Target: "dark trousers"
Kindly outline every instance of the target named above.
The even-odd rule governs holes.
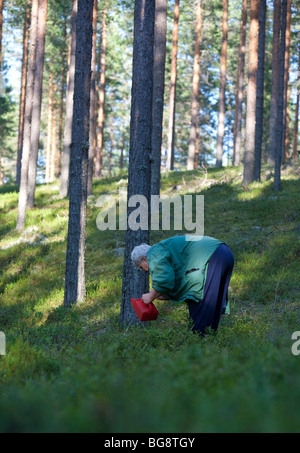
[[[208,327],[217,330],[220,321],[222,310],[226,303],[228,288],[234,264],[234,258],[230,249],[227,245],[223,244],[217,248],[210,261],[208,266],[206,284],[205,284],[203,300],[198,303],[190,300],[187,300],[190,316],[194,322],[193,330],[203,334]]]

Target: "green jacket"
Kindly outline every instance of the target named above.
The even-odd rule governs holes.
[[[152,280],[152,287],[158,292],[167,296],[172,300],[176,302],[184,302],[187,298],[198,302],[203,299],[204,290],[207,274],[207,270],[209,261],[215,251],[223,242],[207,236],[203,236],[199,241],[187,241],[185,236],[176,236],[157,243],[150,248],[147,255],[147,259]]]

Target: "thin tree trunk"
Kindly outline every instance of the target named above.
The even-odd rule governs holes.
[[[277,138],[276,142],[275,163],[274,188],[275,191],[279,191],[281,188],[281,172],[282,150],[282,146],[284,138],[283,131],[284,103],[284,90],[285,68],[285,55],[286,39],[287,17],[287,0],[282,0],[281,28],[280,51],[280,62],[278,92],[278,103],[277,126]]]
[[[90,106],[90,141],[89,154],[88,177],[88,195],[91,195],[92,193],[93,167],[95,148],[94,150],[97,129],[96,114],[97,109],[96,108],[97,103],[96,94],[96,49],[97,27],[98,4],[98,0],[94,0],[93,19],[93,34],[92,55],[91,72],[92,70],[91,79],[91,83]]]
[[[227,61],[228,35],[228,0],[223,0],[223,7],[222,30],[222,46],[221,50],[220,71],[220,86],[219,109],[218,129],[217,146],[217,152],[216,167],[222,167],[223,148],[223,144],[225,128],[225,123],[226,101],[225,97],[226,83]]]
[[[151,145],[152,111],[153,69],[154,30],[155,14],[155,1],[135,0],[134,25],[133,64],[132,94],[130,136],[129,170],[128,187],[128,201],[131,196],[138,194],[146,197],[148,206],[142,206],[149,211],[151,172],[150,155]],[[133,247],[139,244],[149,242],[149,216],[147,228],[134,231],[128,225],[126,233],[125,252],[123,275],[122,304],[121,306],[120,322],[126,324],[139,322],[130,303],[130,298],[139,298],[149,290],[149,277],[147,273],[141,273],[137,271],[131,261],[131,254]],[[133,209],[128,207],[128,219]]]
[[[103,149],[104,127],[105,118],[104,113],[105,102],[106,66],[107,40],[107,20],[108,12],[106,8],[103,13],[102,39],[101,62],[100,88],[99,93],[99,101],[98,122],[97,145],[96,164],[95,175],[98,179],[102,176],[103,156]]]
[[[196,8],[196,34],[195,45],[194,64],[193,71],[192,94],[191,121],[191,127],[190,132],[188,153],[187,170],[192,170],[195,168],[196,148],[198,127],[199,105],[199,92],[200,70],[200,47],[201,41],[202,19],[203,8],[202,5],[202,0],[198,0]]]
[[[111,119],[110,132],[110,144],[109,161],[109,175],[111,178],[112,174],[112,161],[114,145],[114,119],[112,115]]]
[[[174,144],[175,134],[175,121],[176,99],[176,92],[177,70],[177,64],[178,42],[179,21],[180,9],[180,0],[175,0],[173,29],[172,44],[171,74],[170,102],[169,113],[168,138],[167,162],[168,170],[174,170],[174,150],[175,142]]]
[[[51,71],[49,84],[48,105],[48,110],[47,131],[47,142],[46,159],[46,163],[45,182],[49,184],[51,177],[50,178],[51,171],[51,161],[52,139],[52,132],[51,134],[52,126],[52,117],[53,109],[52,111],[53,95],[53,74]]]
[[[65,58],[66,60],[66,53],[67,52],[63,51],[62,58],[61,78],[60,97],[60,102],[59,125],[59,141],[57,159],[56,173],[56,177],[59,178],[61,171],[60,167],[61,165],[61,158],[63,143],[63,123],[64,107],[65,85],[65,81],[66,63]],[[67,19],[65,16],[64,27],[64,31],[63,35],[64,37],[64,41],[66,41],[67,35]]]
[[[51,136],[52,134],[51,143],[51,149],[50,170],[50,182],[53,182],[55,178],[56,161],[57,155],[57,96],[58,88],[57,81],[54,86],[53,96],[52,111],[52,117]]]
[[[34,88],[31,131],[31,148],[28,172],[28,192],[27,207],[31,209],[34,205],[35,191],[36,186],[37,164],[39,145],[41,114],[41,108],[43,85],[44,58],[45,56],[45,40],[48,4],[48,0],[39,0],[38,23],[37,39],[36,58],[36,65],[34,81]]]
[[[254,168],[254,180],[260,181],[261,167],[262,146],[263,128],[263,118],[264,96],[264,80],[265,58],[265,44],[266,12],[266,0],[260,0],[259,11],[259,32],[258,55],[257,83],[256,100],[256,113],[255,136],[255,145]]]
[[[164,96],[165,72],[166,46],[167,16],[167,0],[156,0],[155,21],[155,35],[154,50],[153,73],[153,87],[152,126],[151,153],[152,157],[151,162],[151,195],[159,195],[160,191],[160,178],[161,156],[162,135]]]
[[[76,36],[76,74],[74,92],[74,105],[72,129],[72,141],[70,167],[69,200],[69,217],[65,285],[64,306],[69,307],[78,301],[83,302],[86,296],[85,281],[85,239],[87,196],[88,162],[89,133],[90,95],[91,73],[92,42],[93,30],[93,10],[94,0],[80,0],[78,4],[78,12]]]
[[[243,183],[246,185],[250,183],[254,180],[254,160],[255,146],[256,98],[257,72],[258,62],[258,46],[259,24],[259,0],[251,0],[250,15],[249,47],[248,68],[247,106],[246,117],[246,140],[245,145],[244,168]]]
[[[2,61],[3,57],[2,54],[2,38],[3,20],[3,14],[4,4],[4,0],[0,0],[0,71],[2,67]]]
[[[268,157],[268,164],[274,164],[275,160],[275,153],[277,136],[277,132],[276,128],[277,124],[278,98],[279,71],[279,67],[280,61],[279,62],[280,41],[280,31],[281,9],[281,0],[274,0],[273,34],[272,57],[272,90],[271,94],[270,117],[270,130],[269,134]]]
[[[295,119],[293,135],[293,145],[292,160],[295,161],[298,157],[298,134],[299,116],[299,112],[300,94],[300,90],[298,89],[296,105],[295,112]],[[299,75],[300,73],[300,54],[299,52],[298,73]]]
[[[20,185],[21,171],[22,150],[24,134],[24,122],[25,108],[26,86],[27,78],[28,56],[29,32],[30,25],[31,5],[31,0],[27,0],[26,8],[26,12],[24,24],[23,39],[23,45],[22,68],[21,82],[20,105],[19,121],[18,136],[18,143],[17,166],[17,177],[16,179],[17,185]]]
[[[290,55],[291,33],[291,28],[292,6],[292,0],[287,0],[287,23],[286,32],[285,55],[285,63],[284,86],[284,101],[283,124],[283,134],[282,159],[283,162],[289,159],[289,103],[290,93],[289,82],[290,60]]]
[[[241,160],[242,124],[243,106],[244,86],[244,82],[245,70],[244,72],[245,65],[246,43],[247,13],[247,6],[248,0],[243,0],[240,33],[239,56],[238,66],[237,83],[236,95],[235,110],[235,127],[234,140],[233,161],[233,165],[239,166]]]
[[[21,175],[19,196],[17,226],[16,227],[19,232],[24,229],[26,218],[26,212],[28,188],[28,171],[30,155],[31,137],[31,125],[34,89],[34,79],[36,59],[35,58],[36,53],[37,37],[38,0],[33,0],[32,4],[31,19],[30,41],[29,62],[27,79],[25,111],[24,126],[24,132],[23,149],[21,169]]]
[[[75,76],[75,63],[76,41],[76,28],[78,4],[78,0],[74,0],[71,18],[71,41],[70,60],[67,80],[66,107],[64,133],[64,142],[62,158],[60,189],[60,196],[63,198],[68,195],[69,180],[70,162],[70,157],[72,137],[73,104]]]

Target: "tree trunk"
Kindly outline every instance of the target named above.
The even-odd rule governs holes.
[[[105,121],[104,110],[105,104],[106,64],[107,42],[107,30],[108,12],[106,8],[103,13],[102,39],[101,62],[100,88],[99,93],[99,101],[98,122],[97,145],[96,164],[95,175],[98,179],[102,176],[103,154],[104,123]]]
[[[31,0],[27,0],[26,8],[26,12],[24,24],[23,39],[23,46],[22,69],[21,82],[20,105],[19,121],[18,138],[18,143],[17,166],[17,176],[16,181],[17,185],[20,185],[21,171],[22,149],[24,134],[24,123],[25,107],[26,87],[27,77],[28,55],[29,33],[30,24],[31,4]]]
[[[291,33],[291,28],[292,6],[292,0],[287,0],[287,22],[286,33],[285,56],[285,63],[284,86],[284,101],[283,124],[283,135],[282,158],[283,162],[289,159],[289,105],[290,91],[289,82],[290,60],[290,55]]]
[[[56,177],[59,178],[61,171],[60,167],[61,165],[61,158],[63,143],[63,123],[64,107],[65,85],[65,81],[66,63],[65,58],[66,60],[66,53],[64,49],[62,56],[61,80],[60,95],[60,101],[59,124],[59,139],[57,159],[56,173]],[[66,43],[67,35],[67,19],[65,16],[64,27],[64,40]]]
[[[131,196],[138,194],[145,197],[148,203],[148,207],[142,206],[149,210],[150,201],[151,167],[150,159],[151,145],[152,113],[153,66],[154,31],[155,13],[155,1],[135,0],[134,25],[133,66],[132,93],[130,136],[129,169],[128,188],[128,201]],[[120,322],[125,324],[139,322],[132,308],[130,299],[140,297],[149,290],[149,277],[147,273],[140,273],[131,262],[131,253],[134,246],[143,243],[149,243],[149,216],[147,228],[134,231],[128,225],[126,233],[125,251],[123,275],[122,303],[120,317]],[[127,219],[128,219],[133,208],[128,208]]]
[[[300,91],[298,87],[296,106],[295,113],[295,119],[293,135],[293,145],[292,160],[295,161],[298,157],[298,133],[299,115],[299,111],[300,95]],[[300,73],[300,54],[299,52],[298,73],[299,75]]]
[[[263,131],[263,118],[264,96],[264,80],[265,58],[265,40],[266,18],[266,0],[260,0],[259,11],[259,32],[258,55],[257,81],[256,102],[256,109],[255,140],[254,172],[254,180],[260,181],[261,167],[262,143]]]
[[[222,167],[223,148],[223,144],[225,128],[225,119],[226,101],[225,96],[226,82],[227,60],[228,36],[228,0],[223,0],[223,7],[222,30],[222,46],[221,50],[220,71],[220,86],[219,109],[218,131],[217,144],[217,152],[216,167]]]
[[[90,141],[89,154],[88,177],[88,195],[92,195],[93,166],[95,150],[94,148],[95,144],[97,124],[96,119],[96,107],[97,103],[96,94],[96,49],[97,27],[98,4],[98,0],[94,0],[93,19],[93,36],[92,55],[91,72],[92,70],[91,79],[91,83],[90,106]]]
[[[259,0],[251,0],[250,15],[249,47],[248,68],[247,106],[246,117],[246,138],[245,145],[244,170],[243,183],[246,185],[250,183],[254,180],[254,160],[255,146],[256,98],[257,72],[258,62],[258,45],[259,23]]]
[[[32,4],[31,19],[30,41],[29,62],[27,79],[25,111],[24,126],[24,133],[23,148],[21,168],[21,175],[18,207],[17,230],[20,231],[24,229],[26,218],[26,212],[28,188],[28,171],[30,155],[31,137],[31,124],[33,101],[34,88],[35,60],[37,40],[37,34],[38,0],[33,0]]]
[[[75,63],[76,41],[76,28],[78,4],[78,0],[74,0],[71,18],[71,43],[70,60],[67,79],[68,79],[67,85],[66,102],[65,124],[64,129],[64,144],[63,148],[61,173],[60,190],[60,196],[63,198],[68,195],[70,160],[70,156],[72,137],[73,104],[75,76]]]
[[[237,83],[236,95],[235,110],[235,127],[234,140],[233,161],[233,165],[239,166],[241,158],[242,119],[243,109],[244,83],[244,73],[245,63],[246,45],[247,11],[247,6],[248,0],[243,0],[240,33],[239,56],[238,66]]]
[[[34,81],[34,87],[31,133],[31,148],[28,173],[28,192],[27,207],[31,209],[34,205],[35,191],[36,186],[37,164],[40,132],[41,112],[42,93],[45,50],[45,39],[47,16],[48,0],[39,0],[38,23],[37,39],[36,58],[36,65]]]
[[[3,20],[3,14],[4,4],[4,0],[0,0],[0,71],[2,67],[2,58],[3,60],[2,53],[2,38]]]
[[[281,0],[274,0],[274,7],[273,30],[272,60],[272,90],[271,94],[270,117],[270,131],[269,135],[268,158],[268,164],[274,164],[275,160],[275,154],[277,134],[276,128],[277,124],[278,98],[279,69],[280,34],[281,5]]]
[[[160,179],[162,132],[163,113],[164,101],[165,66],[166,52],[167,11],[167,0],[156,0],[155,21],[155,31],[153,71],[153,90],[152,123],[151,156],[151,194],[155,195],[159,195],[160,191]]]
[[[70,167],[69,198],[69,215],[66,268],[64,306],[69,307],[78,301],[81,302],[85,299],[86,294],[85,285],[85,268],[84,264],[85,256],[85,240],[86,218],[87,192],[88,164],[89,132],[90,94],[91,70],[92,45],[93,27],[93,10],[94,0],[80,0],[78,4],[78,12],[76,32],[76,74],[74,92],[74,104],[72,130],[72,141]]]
[[[191,125],[189,141],[188,155],[187,170],[193,170],[195,167],[196,152],[196,148],[198,129],[199,103],[198,97],[199,97],[200,66],[200,47],[201,41],[202,19],[203,8],[202,5],[202,0],[198,0],[196,7],[196,36],[195,45],[194,64],[193,71],[192,94],[191,121]]]
[[[175,0],[173,29],[172,46],[171,73],[170,103],[169,112],[168,139],[167,162],[168,170],[174,170],[174,155],[175,123],[176,97],[177,64],[178,42],[179,21],[180,9],[179,4],[181,0]]]
[[[50,169],[50,182],[53,182],[55,178],[56,161],[57,155],[57,96],[58,88],[57,81],[54,86],[53,96],[52,109],[52,113],[51,118],[52,116],[51,137],[52,135],[51,142],[51,148]]]
[[[52,111],[53,95],[53,73],[51,73],[50,76],[49,86],[48,103],[48,110],[47,131],[47,140],[46,161],[45,182],[49,183],[51,179],[51,161],[52,139],[52,117],[53,109]]]
[[[284,138],[283,131],[284,102],[284,89],[285,67],[285,56],[286,38],[287,16],[287,0],[282,0],[281,30],[280,49],[280,61],[278,91],[278,102],[277,125],[276,131],[277,133],[276,141],[275,164],[274,187],[275,192],[281,190],[281,172],[282,150],[282,146]]]

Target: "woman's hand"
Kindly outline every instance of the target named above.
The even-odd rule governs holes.
[[[159,293],[154,289],[152,289],[150,293],[147,293],[142,295],[142,299],[145,304],[150,304],[154,300],[161,296],[161,293]]]

